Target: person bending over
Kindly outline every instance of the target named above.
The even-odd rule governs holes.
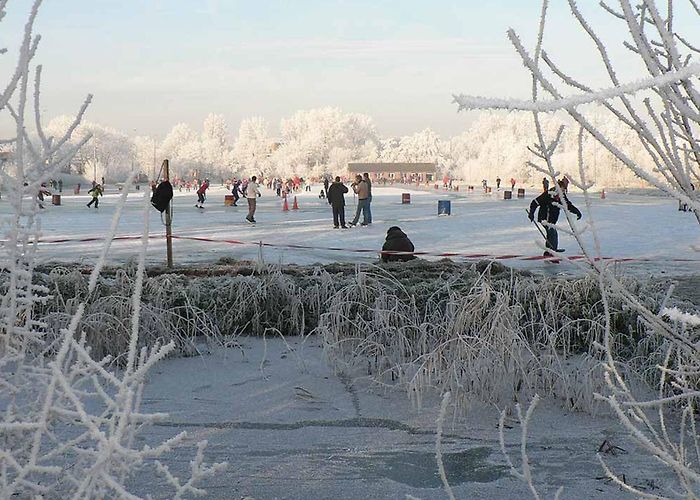
[[[393,226],[388,229],[386,239],[382,248],[381,261],[383,262],[402,261],[409,261],[414,259],[417,257],[410,252],[414,252],[415,250],[414,245],[405,233],[398,226]],[[408,252],[406,253],[390,253],[392,252]]]

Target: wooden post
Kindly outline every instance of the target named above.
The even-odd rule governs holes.
[[[166,208],[165,215],[166,237],[167,267],[169,268],[173,268],[172,241],[172,214],[171,210],[172,204],[172,199]],[[163,180],[169,181],[169,160],[165,159],[163,162]]]

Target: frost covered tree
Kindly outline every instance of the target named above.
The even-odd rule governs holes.
[[[586,19],[574,0],[567,0],[573,17],[591,41],[591,47],[599,56],[602,72],[611,85],[606,89],[594,91],[594,86],[577,77],[565,66],[570,63],[555,61],[542,46],[534,53],[529,53],[514,30],[509,30],[508,37],[546,99],[538,94],[538,102],[483,98],[460,95],[454,97],[461,109],[498,109],[549,112],[563,110],[605,149],[640,178],[691,207],[700,222],[697,203],[699,192],[693,189],[700,182],[700,147],[697,140],[700,102],[694,76],[700,72],[700,64],[692,60],[698,51],[689,35],[676,31],[676,18],[700,17],[700,8],[694,0],[666,2],[661,9],[654,0],[644,0],[638,5],[622,0],[614,8],[602,2],[601,7],[629,33],[629,40],[624,43],[632,57],[637,57],[646,74],[635,82],[622,82],[604,41]],[[635,159],[635,150],[628,144],[620,144],[613,135],[597,128],[582,106],[596,102],[600,113],[614,118],[617,124],[635,134],[654,169],[649,171]]]
[[[160,156],[158,152],[158,145],[156,139],[148,136],[137,136],[132,139],[133,144],[136,168],[137,172],[154,178],[157,173],[157,160]]]
[[[200,136],[188,125],[184,123],[179,123],[174,126],[166,136],[162,142],[159,149],[161,154],[165,157],[171,159],[171,170],[172,174],[180,176],[187,176],[199,174],[199,170],[205,167],[204,155]]]
[[[90,137],[89,142],[84,144],[78,151],[74,157],[73,162],[80,174],[98,182],[103,176],[109,181],[123,181],[131,174],[135,153],[131,139],[121,132],[113,128],[85,121],[81,123],[72,133],[64,149],[81,143],[86,137]],[[65,115],[52,119],[46,127],[46,133],[56,136],[63,136],[71,127],[74,118]]]
[[[232,160],[232,150],[229,135],[227,122],[222,115],[210,113],[204,121],[201,137],[203,160],[210,168],[213,171],[221,173],[230,171]]]
[[[589,212],[585,227],[578,224],[565,212],[570,231],[577,239],[592,271],[597,273],[606,314],[606,334],[597,345],[603,357],[608,392],[600,395],[637,443],[674,474],[677,482],[656,494],[649,494],[619,478],[601,457],[601,463],[609,477],[623,488],[643,497],[663,498],[667,496],[697,498],[700,494],[700,435],[697,430],[698,375],[700,371],[700,351],[697,340],[700,315],[666,308],[652,312],[623,285],[600,257],[600,247],[589,196],[591,166],[583,154],[584,140],[588,135],[637,176],[690,207],[700,222],[697,185],[700,180],[700,146],[696,136],[700,117],[700,96],[696,86],[700,65],[694,60],[699,50],[691,38],[692,30],[685,34],[677,30],[681,20],[700,20],[700,7],[695,0],[658,2],[654,0],[643,0],[638,4],[618,0],[613,7],[601,1],[600,7],[629,33],[624,45],[645,73],[634,82],[622,82],[605,42],[585,17],[574,0],[567,0],[573,18],[591,41],[591,48],[599,57],[602,73],[609,80],[609,86],[601,90],[573,75],[573,70],[566,67],[571,61],[557,61],[545,51],[548,1],[543,0],[535,49],[529,51],[514,30],[508,30],[508,37],[532,78],[530,101],[460,95],[454,98],[461,109],[501,109],[530,112],[535,129],[533,151],[537,158],[532,167],[556,179],[562,174],[555,156],[563,138],[564,124],[551,136],[542,127],[543,114],[563,110],[576,125],[578,149],[577,174],[572,181],[584,194]],[[635,390],[613,355],[609,301],[612,296],[623,299],[628,307],[638,312],[647,328],[647,337],[641,341],[658,344],[658,359],[651,360],[648,372],[654,375],[656,395],[651,397]],[[609,129],[598,126],[584,110],[583,106],[594,103],[617,122],[617,126],[632,131],[653,167],[650,172],[635,158],[634,151]],[[587,229],[593,233],[593,244],[589,243],[580,236]]]
[[[0,112],[15,125],[14,136],[0,140],[6,150],[0,171],[10,205],[9,215],[2,217],[3,266],[0,277],[0,400],[4,404],[0,424],[0,498],[42,498],[48,496],[63,496],[73,498],[135,498],[127,486],[139,470],[150,466],[164,474],[163,484],[152,488],[169,487],[173,498],[205,493],[197,484],[220,470],[225,464],[206,465],[203,454],[205,443],[200,443],[191,468],[191,478],[181,482],[155,460],[183,442],[184,434],[150,446],[138,444],[138,435],[143,429],[164,416],[141,411],[141,401],[146,375],[152,366],[172,350],[174,344],[139,346],[141,313],[140,302],[148,240],[149,205],[147,192],[143,193],[144,226],[133,295],[128,298],[131,310],[129,347],[120,370],[116,368],[111,358],[94,359],[80,326],[86,304],[73,296],[66,301],[66,326],[52,331],[34,314],[37,306],[47,300],[48,293],[61,293],[37,284],[34,279],[37,241],[41,235],[40,210],[36,195],[42,183],[62,169],[93,138],[88,134],[78,140],[73,137],[91,100],[90,95],[65,131],[59,135],[48,133],[41,121],[41,67],[32,65],[41,39],[33,30],[42,1],[34,0],[18,51],[16,68],[8,75],[0,95]],[[118,225],[121,208],[126,199],[125,191],[108,232],[101,258],[93,269],[87,290],[90,295],[96,289],[98,277]],[[0,1],[0,19],[4,18],[7,1]],[[34,127],[35,137],[29,137],[29,127]]]
[[[238,132],[238,136],[234,144],[233,153],[234,162],[242,174],[248,176],[271,173],[270,167],[271,165],[269,158],[271,152],[272,140],[269,135],[268,129],[268,125],[265,119],[261,117],[251,117],[242,121]]]
[[[313,177],[342,174],[347,170],[347,164],[339,171],[338,157],[350,158],[350,161],[359,161],[375,155],[379,141],[373,120],[366,115],[343,112],[339,109],[329,107],[296,112],[291,118],[281,120],[282,145],[275,153],[275,164],[290,173]],[[331,166],[331,153],[333,157],[333,163]],[[341,150],[347,151],[341,154]]]
[[[499,176],[504,179],[515,178],[520,184],[539,184],[541,176],[531,165],[538,157],[529,150],[536,133],[532,117],[523,114],[487,112],[479,114],[467,131],[451,140],[452,157],[464,179],[474,182]],[[584,161],[591,166],[590,179],[600,188],[640,186],[647,185],[591,136],[584,136],[583,151]],[[576,128],[572,126],[573,122],[564,112],[540,116],[540,123],[547,136],[555,134],[558,128],[566,125],[554,155],[564,174],[577,171],[578,140]],[[639,165],[650,173],[653,167],[634,132],[619,126],[616,118],[589,112],[591,121],[598,128],[615,139],[617,143],[624,146]]]

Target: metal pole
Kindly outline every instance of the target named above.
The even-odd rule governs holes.
[[[172,199],[166,208],[165,215],[166,237],[167,267],[169,268],[173,268],[172,239],[172,226],[171,228],[172,220]],[[169,160],[165,159],[163,162],[163,180],[169,182]]]

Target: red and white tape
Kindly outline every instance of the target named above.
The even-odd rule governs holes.
[[[576,255],[564,257],[556,255],[550,256],[539,255],[535,256],[516,254],[465,253],[455,252],[433,252],[425,251],[407,252],[385,251],[374,249],[353,249],[338,247],[329,247],[294,244],[287,244],[269,243],[261,241],[253,242],[229,239],[216,239],[196,236],[172,235],[172,239],[195,241],[223,244],[257,246],[298,250],[339,252],[348,253],[403,255],[442,257],[452,257],[470,260],[483,259],[500,261],[505,260],[537,261],[556,260],[569,260],[574,261],[589,260],[585,255]],[[594,257],[594,261],[627,262],[652,262],[661,260],[669,262],[684,263],[699,263],[700,259],[685,258],[619,257]],[[42,244],[54,244],[92,242],[105,241],[102,237],[41,239],[36,242]],[[112,241],[130,241],[143,239],[141,235],[115,236]],[[165,235],[150,235],[148,239],[166,239]],[[7,240],[2,240],[0,243],[7,243]]]

